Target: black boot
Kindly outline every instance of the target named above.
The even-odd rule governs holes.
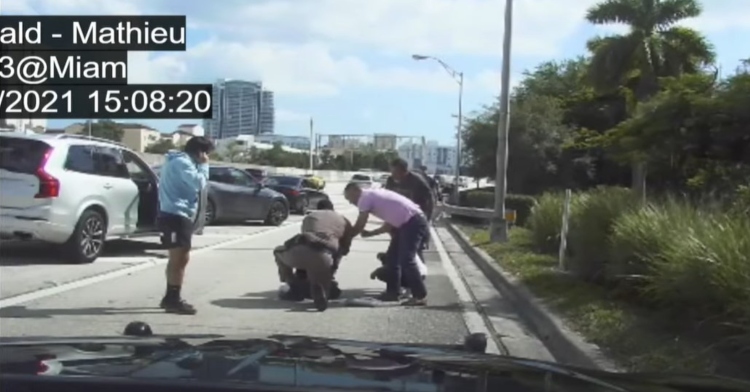
[[[331,284],[329,298],[333,300],[336,300],[340,298],[342,294],[342,290],[340,289],[337,281],[333,281]]]

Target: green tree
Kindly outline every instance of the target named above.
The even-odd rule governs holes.
[[[682,20],[699,16],[702,10],[700,4],[695,0],[606,0],[589,9],[585,19],[597,25],[619,23],[629,25],[630,31],[626,34],[592,38],[587,45],[592,54],[589,76],[593,85],[598,91],[609,92],[625,87],[632,91],[635,102],[645,102],[656,94],[659,88],[658,78],[696,72],[714,61],[715,55],[711,44],[698,31],[675,25]],[[633,165],[632,187],[635,192],[645,198],[646,184],[646,166],[647,156],[638,151],[633,151],[631,158]]]
[[[710,192],[724,194],[731,193],[750,178],[750,117],[746,108],[750,106],[750,75],[739,72],[720,82],[716,82],[715,75],[701,74],[662,79],[663,89],[649,101],[639,106],[632,118],[619,124],[609,135],[617,140],[626,141],[628,149],[643,151],[651,157],[652,173],[657,177],[656,186],[664,190],[703,194]]]
[[[146,147],[145,150],[146,153],[159,154],[164,154],[171,150],[177,149],[176,147],[171,139],[164,138],[157,142],[153,144]]]
[[[242,162],[247,160],[248,153],[246,147],[242,143],[238,141],[234,141],[227,147],[226,151],[222,154],[227,162]]]

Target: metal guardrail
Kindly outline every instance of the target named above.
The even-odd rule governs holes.
[[[494,210],[492,209],[478,208],[464,207],[447,204],[442,204],[442,213],[448,215],[452,215],[492,220],[494,216]],[[506,220],[511,223],[515,223],[517,218],[516,210],[506,208],[505,215]]]

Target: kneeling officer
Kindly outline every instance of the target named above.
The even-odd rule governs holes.
[[[306,215],[302,222],[301,233],[296,235],[274,250],[274,255],[278,268],[280,281],[289,285],[291,290],[297,290],[301,279],[295,271],[303,271],[310,288],[310,295],[319,311],[327,310],[328,301],[334,281],[333,277],[341,257],[348,254],[353,236],[353,229],[351,223],[344,216],[323,203],[318,206],[330,208],[313,211]]]

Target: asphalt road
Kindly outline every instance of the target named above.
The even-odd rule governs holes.
[[[183,296],[197,307],[199,314],[192,316],[166,314],[156,307],[164,291],[164,251],[156,249],[157,237],[149,237],[109,243],[106,255],[90,265],[65,265],[55,261],[55,254],[48,248],[36,245],[21,247],[3,246],[0,252],[0,336],[82,336],[119,334],[128,322],[136,320],[148,322],[159,334],[190,333],[218,333],[235,335],[265,333],[287,333],[388,342],[458,343],[468,332],[466,311],[461,311],[466,298],[459,300],[461,279],[456,277],[445,252],[427,251],[429,306],[424,308],[385,307],[371,308],[344,307],[342,302],[334,301],[326,312],[312,311],[310,303],[297,304],[278,301],[276,297],[279,282],[271,250],[299,230],[300,216],[292,216],[282,227],[267,227],[254,224],[207,227],[204,235],[194,238],[197,246],[187,272]],[[352,298],[375,294],[384,288],[382,283],[368,279],[370,272],[379,265],[374,255],[387,247],[386,236],[372,239],[356,239],[350,255],[343,260],[337,277],[344,292],[343,298]],[[354,218],[357,212],[342,199],[343,184],[330,184],[328,191],[337,209]]]

